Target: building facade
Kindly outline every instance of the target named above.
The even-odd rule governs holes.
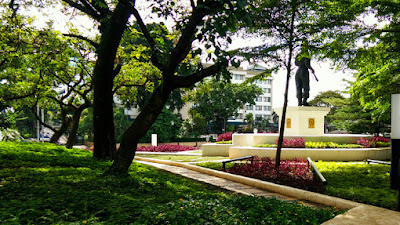
[[[255,99],[255,105],[251,105],[247,104],[242,108],[238,110],[238,115],[229,119],[227,123],[236,124],[245,123],[247,115],[251,113],[253,116],[254,121],[257,117],[269,120],[271,119],[272,112],[272,96],[273,80],[272,76],[264,78],[263,80],[256,80],[254,83],[263,90],[263,94],[262,94]],[[229,69],[232,74],[232,83],[241,83],[251,78],[264,72],[266,68],[256,65],[245,70],[242,67],[236,68],[233,67]]]

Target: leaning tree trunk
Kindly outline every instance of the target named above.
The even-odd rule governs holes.
[[[80,108],[79,108],[75,111],[72,122],[72,127],[66,144],[66,148],[71,149],[73,146],[75,142],[77,133],[78,131],[80,118],[83,110],[86,108],[84,107]]]
[[[147,132],[160,114],[165,104],[173,89],[167,84],[165,82],[155,89],[150,99],[144,108],[135,120],[133,124],[125,131],[122,137],[121,143],[115,159],[110,169],[110,173],[119,174],[123,174],[127,172],[131,164],[136,152],[138,142]]]
[[[102,34],[99,46],[97,49],[98,57],[93,74],[94,90],[93,119],[94,139],[94,150],[93,157],[101,159],[107,159],[114,158],[116,151],[116,145],[115,128],[113,118],[113,94],[112,90],[113,86],[113,80],[116,74],[114,68],[116,56],[116,53],[128,20],[131,14],[129,7],[118,4],[111,17],[108,22],[104,22],[104,30]]]
[[[281,120],[280,129],[277,148],[275,163],[275,169],[276,169],[280,166],[281,152],[283,140],[285,123],[286,119],[286,115],[288,100],[288,95],[289,83],[291,71],[291,64],[294,47],[293,44],[294,24],[296,13],[294,6],[292,6],[292,10],[293,10],[291,18],[291,26],[290,39],[288,45],[289,51],[289,55],[287,65],[287,75],[285,91],[284,99],[284,103],[282,112],[282,116]]]
[[[57,130],[56,130],[50,139],[49,143],[56,143],[59,139],[67,130],[70,124],[70,119],[68,118],[66,113],[65,110],[61,109],[61,113],[62,121],[61,127]]]
[[[62,135],[66,132],[69,125],[69,123],[67,122],[63,122],[60,128],[61,129],[55,130],[55,131],[53,135],[51,137],[49,141],[51,143],[57,143],[57,142]]]

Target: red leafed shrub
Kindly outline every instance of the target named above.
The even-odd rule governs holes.
[[[179,145],[160,145],[158,146],[139,147],[137,147],[137,151],[152,152],[178,152],[185,151],[196,150],[199,148],[195,147]]]
[[[391,140],[388,138],[384,138],[386,137],[377,136],[379,137],[373,137],[372,140],[376,142],[388,142]]]
[[[249,159],[246,163],[237,163],[226,172],[230,173],[244,176],[275,183],[293,187],[316,192],[322,192],[323,188],[322,184],[320,182],[314,181],[314,177],[313,172],[309,168],[308,160],[297,158],[293,160],[282,160],[278,169],[275,169],[275,161],[267,157],[263,158],[259,158],[255,157],[252,163]]]
[[[378,136],[380,137],[372,137],[372,139],[364,138],[359,138],[361,139],[357,140],[357,144],[362,145],[367,148],[380,147],[384,144],[381,143],[387,143],[391,140],[388,138],[382,137]]]
[[[232,140],[232,134],[234,133],[230,132],[229,132],[219,135],[217,140],[218,142],[221,141],[228,141]]]
[[[305,139],[301,138],[298,138],[294,139],[283,139],[282,146],[282,147],[287,148],[305,148]],[[275,143],[278,144],[278,140],[276,140]]]

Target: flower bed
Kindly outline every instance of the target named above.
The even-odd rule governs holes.
[[[314,176],[312,172],[309,168],[308,160],[297,158],[293,160],[282,160],[280,166],[276,171],[275,166],[275,161],[267,157],[261,158],[255,157],[252,163],[250,160],[245,163],[237,163],[232,166],[227,172],[266,181],[284,185],[302,189],[312,191],[318,192],[322,192],[323,188],[322,184],[314,180]]]
[[[228,132],[223,134],[222,134],[218,136],[217,141],[217,142],[224,141],[231,141],[232,139],[233,132],[232,134],[232,132]]]
[[[389,138],[381,137],[373,137],[372,139],[362,138],[356,142],[358,143],[356,144],[362,145],[367,148],[380,147],[389,147],[390,145],[390,140]]]
[[[339,144],[332,142],[312,142],[310,141],[306,142],[305,139],[301,138],[293,139],[283,139],[282,146],[282,147],[287,148],[366,148],[385,147],[389,147],[390,145],[390,140],[389,138],[377,137],[373,137],[372,139],[362,138],[357,141],[357,144]],[[275,140],[276,144],[263,144],[253,146],[255,147],[261,147],[272,148],[277,147],[277,144],[278,140]]]
[[[186,146],[180,145],[160,145],[158,146],[139,147],[137,147],[137,151],[150,152],[175,152],[190,151],[200,149],[197,147]]]

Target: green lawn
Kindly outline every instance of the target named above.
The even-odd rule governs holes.
[[[369,164],[330,162],[316,162],[316,166],[327,180],[328,184],[326,191],[326,194],[376,206],[383,207],[395,210],[397,209],[397,204],[398,192],[394,190],[390,189],[390,165],[376,164]]]
[[[235,195],[229,192],[144,165],[133,163],[130,169],[129,176],[107,176],[103,175],[111,163],[95,160],[91,156],[91,152],[77,149],[68,150],[60,146],[49,144],[0,142],[0,223],[5,224],[164,224],[234,224],[238,223],[249,224],[319,224],[335,216],[338,212],[331,210],[310,208],[298,203],[284,202],[279,200]]]

